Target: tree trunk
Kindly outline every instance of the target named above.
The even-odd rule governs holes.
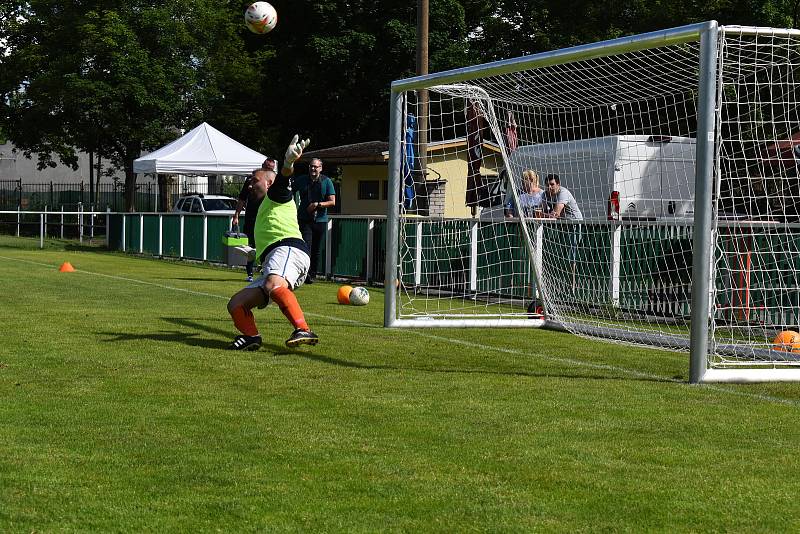
[[[172,195],[172,177],[164,174],[158,174],[158,181],[159,211],[170,211],[173,202]]]
[[[124,168],[125,176],[125,186],[123,194],[125,203],[125,211],[130,212],[136,211],[136,174],[134,173],[133,166],[134,159],[138,157],[141,153],[141,147],[136,141],[125,146]]]
[[[94,153],[91,149],[88,154],[89,164],[89,203],[91,207],[95,204],[94,175]]]
[[[125,211],[130,212],[136,211],[135,201],[136,185],[136,175],[133,171],[133,159],[129,158],[125,165],[125,185],[123,193],[125,204]]]
[[[96,197],[93,202],[97,205],[99,203],[100,193],[100,183],[102,172],[102,161],[101,154],[99,153],[97,154],[96,171],[96,184],[95,191]]]

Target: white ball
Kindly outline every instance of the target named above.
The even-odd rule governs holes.
[[[350,293],[349,298],[351,305],[362,306],[368,304],[370,297],[368,290],[364,287],[354,287]]]
[[[246,27],[253,33],[263,35],[273,30],[277,23],[277,13],[274,7],[267,2],[259,1],[250,5],[246,10],[244,14],[245,22]]]

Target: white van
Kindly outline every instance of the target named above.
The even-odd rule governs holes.
[[[521,146],[510,155],[511,175],[518,181],[526,168],[539,172],[542,188],[546,190],[546,175],[559,174],[561,184],[573,194],[585,219],[641,219],[649,220],[671,217],[692,218],[693,212],[695,161],[695,139],[682,137],[629,135],[620,135],[572,141]],[[490,210],[501,217],[501,210]]]

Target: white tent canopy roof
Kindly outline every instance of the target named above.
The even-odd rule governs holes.
[[[204,122],[181,137],[153,152],[134,160],[133,173],[188,174],[248,174],[253,170],[260,167],[266,156],[239,143]]]

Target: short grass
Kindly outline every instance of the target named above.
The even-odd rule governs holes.
[[[335,305],[336,284],[318,283],[297,291],[310,323],[323,340],[317,347],[289,350],[282,344],[292,329],[274,306],[256,313],[266,344],[259,352],[238,353],[223,350],[235,333],[225,310],[226,299],[244,284],[242,271],[132,257],[52,241],[41,251],[37,241],[0,237],[0,500],[0,532],[106,531],[337,531],[341,532],[414,531],[795,531],[800,529],[800,384],[687,386],[687,355],[594,342],[551,331],[489,330],[390,330],[382,328],[382,291],[371,288],[373,302],[362,308]],[[56,267],[69,260],[79,271],[62,275]]]

